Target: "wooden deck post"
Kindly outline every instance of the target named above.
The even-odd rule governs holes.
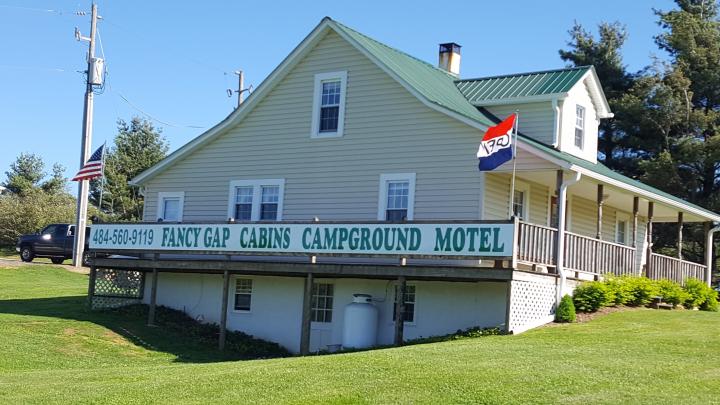
[[[397,347],[403,345],[404,339],[404,324],[405,302],[406,280],[405,276],[398,276],[398,286],[396,294],[395,311],[395,328],[394,343]]]
[[[305,279],[302,312],[300,350],[300,354],[305,355],[309,354],[310,350],[311,319],[312,305],[312,291],[314,282],[312,273],[308,273]]]
[[[652,237],[654,209],[654,204],[652,201],[648,203],[648,213],[646,233],[647,233],[647,239],[646,264],[646,277],[651,277],[652,273],[652,267],[651,263],[652,255],[652,247],[653,241]]]
[[[678,219],[677,226],[678,224],[677,235],[677,257],[682,260],[683,233],[683,228],[684,224],[683,217],[683,212],[678,212]]]
[[[596,237],[598,240],[602,240],[603,214],[604,196],[604,185],[598,183],[597,188],[597,216]]]
[[[635,196],[633,199],[633,205],[632,240],[632,247],[636,248],[637,246],[638,225],[639,205],[639,197]]]
[[[158,269],[154,267],[152,274],[152,281],[150,298],[148,318],[148,326],[155,326],[156,297],[157,297],[158,272]]]
[[[220,351],[224,350],[226,341],[227,327],[228,297],[229,299],[229,282],[230,276],[228,270],[223,271],[222,301],[221,303],[220,324],[218,347]]]
[[[556,175],[556,188],[555,193],[556,197],[555,216],[557,219],[557,224],[551,224],[551,226],[558,228],[560,223],[562,223],[559,216],[561,212],[560,190],[562,186],[564,179],[564,170],[557,170]],[[558,258],[561,253],[558,248],[560,246],[559,239],[560,234],[559,229],[555,234],[555,241],[554,241],[556,249],[553,253],[554,257],[554,262],[557,266]]]
[[[88,285],[88,294],[87,292],[88,300],[88,307],[92,310],[93,296],[94,298],[95,288],[96,284],[97,270],[95,266],[91,266],[90,269]]]

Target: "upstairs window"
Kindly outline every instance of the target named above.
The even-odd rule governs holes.
[[[584,140],[585,108],[580,105],[576,105],[576,111],[575,130],[574,143],[576,147],[582,149],[584,144]]]
[[[324,73],[315,75],[313,105],[312,128],[311,137],[338,137],[343,135],[344,116],[347,72],[338,72]]]
[[[236,188],[236,196],[235,213],[234,218],[239,221],[250,221],[252,217],[252,212],[253,192],[254,194],[253,186],[243,186]]]
[[[228,218],[232,218],[238,221],[273,221],[282,219],[282,212],[284,189],[284,179],[270,179],[266,180],[238,180],[230,182],[228,209]]]
[[[405,173],[403,174],[382,174],[380,177],[378,220],[395,222],[414,219],[414,209],[415,179],[415,173]]]
[[[184,192],[160,192],[158,195],[159,204],[158,219],[167,222],[181,222],[183,218]]]

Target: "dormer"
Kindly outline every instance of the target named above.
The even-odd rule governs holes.
[[[597,162],[597,147],[598,127],[601,119],[613,117],[594,68],[590,66],[471,79],[456,80],[457,87],[470,102],[477,107],[486,109],[501,119],[517,111],[519,115],[519,132],[534,139],[568,153],[592,162]]]

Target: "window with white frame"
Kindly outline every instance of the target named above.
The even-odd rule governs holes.
[[[338,137],[343,135],[345,102],[347,75],[346,71],[336,72],[323,73],[315,75],[313,105],[312,128],[311,137]]]
[[[402,316],[403,321],[407,323],[413,323],[414,321],[415,308],[416,298],[416,285],[406,285],[404,297],[404,305],[405,307]],[[397,319],[396,305],[398,301],[400,294],[400,286],[396,284],[395,289],[395,294],[393,310],[393,321]]]
[[[167,222],[181,222],[183,218],[184,192],[158,192],[158,219]]]
[[[312,288],[311,309],[311,318],[312,322],[328,323],[332,322],[333,303],[334,288],[333,284],[327,283],[314,283]]]
[[[576,113],[575,128],[574,143],[576,147],[582,149],[584,144],[585,112],[585,108],[580,105],[576,105]]]
[[[249,279],[237,278],[235,284],[234,307],[233,307],[235,311],[250,311],[251,309],[253,283],[253,279]]]
[[[529,209],[530,189],[528,184],[516,181],[515,188],[513,196],[513,214],[517,217],[522,220],[529,220]]]
[[[282,219],[282,211],[284,192],[284,179],[268,179],[264,180],[238,180],[230,182],[228,209],[228,217],[233,218],[238,221],[255,221],[262,220],[273,221]]]
[[[414,216],[415,175],[416,173],[406,173],[402,174],[382,174],[380,177],[378,220],[387,221],[397,221],[412,220]]]
[[[628,245],[629,243],[629,216],[625,214],[618,213],[616,220],[616,243]]]

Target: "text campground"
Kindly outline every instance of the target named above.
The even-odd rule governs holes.
[[[182,224],[95,224],[91,226],[90,248],[128,250],[213,251],[270,253],[365,254],[423,256],[444,255],[511,257],[515,229],[512,223],[423,224],[226,224],[222,225]]]

